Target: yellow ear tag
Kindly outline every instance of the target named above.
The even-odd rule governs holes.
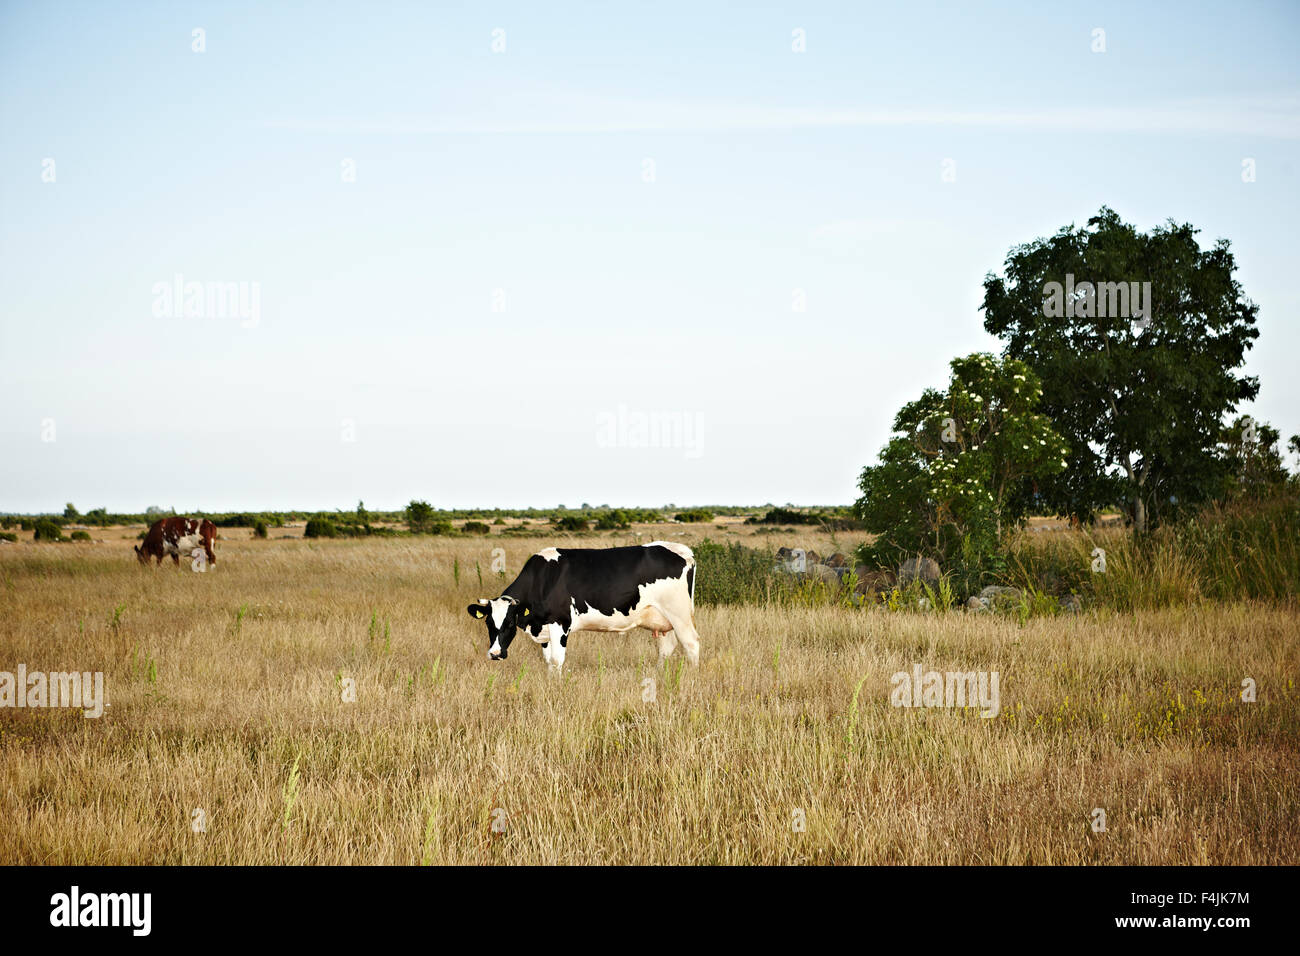
[[[479,619],[483,618],[484,614],[483,610],[477,610],[474,615],[475,617]]]
[[[530,609],[526,608],[525,608],[523,616],[525,617],[529,616],[530,612]]]

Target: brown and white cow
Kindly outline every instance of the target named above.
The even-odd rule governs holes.
[[[216,526],[209,520],[174,516],[157,520],[150,528],[141,544],[134,548],[140,564],[148,564],[151,557],[156,557],[160,566],[165,556],[170,555],[178,566],[181,553],[187,555],[201,547],[206,553],[208,563],[214,566],[217,560],[213,549],[213,543],[216,536]]]

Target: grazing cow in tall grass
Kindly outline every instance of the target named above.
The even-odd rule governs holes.
[[[620,632],[646,627],[655,634],[661,665],[679,643],[691,664],[699,665],[699,637],[692,618],[696,563],[690,548],[678,543],[660,541],[638,546],[603,549],[546,548],[530,557],[516,578],[497,599],[483,599],[468,606],[468,614],[487,623],[490,660],[504,660],[517,631],[522,629],[538,644],[549,667],[558,672],[563,666],[569,633],[578,630]]]
[[[170,555],[178,566],[181,553],[188,555],[194,550],[201,547],[206,553],[208,563],[214,566],[217,560],[213,548],[213,543],[216,536],[216,526],[209,520],[175,516],[159,519],[150,527],[141,544],[135,547],[137,558],[142,565],[147,565],[152,557],[156,557],[159,566],[165,556]]]

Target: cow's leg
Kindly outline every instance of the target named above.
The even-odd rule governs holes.
[[[699,660],[699,637],[694,627],[692,611],[684,609],[680,612],[670,611],[662,607],[657,608],[673,626],[673,632],[692,666],[698,666]]]
[[[161,567],[166,553],[161,553],[157,555],[157,566]]]
[[[179,558],[179,551],[171,555],[171,556],[175,564],[178,568],[180,563]]]
[[[214,566],[217,560],[214,552],[212,539],[204,539],[204,547],[209,564]]]
[[[658,664],[661,668],[668,657],[672,654],[677,642],[674,632],[655,629],[652,632],[657,645],[658,653]]]
[[[553,674],[557,675],[561,673],[566,654],[567,635],[563,626],[558,623],[552,623],[547,626],[549,633],[549,655],[547,659],[549,671]]]

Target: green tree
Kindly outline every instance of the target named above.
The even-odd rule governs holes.
[[[1067,447],[1046,416],[1036,411],[1042,386],[1026,363],[979,353],[952,360],[950,384],[944,393],[931,388],[899,411],[893,426],[895,434],[881,452],[879,464],[863,469],[859,484],[862,495],[855,504],[856,514],[878,538],[864,556],[891,563],[904,553],[923,553],[947,560],[960,553],[968,564],[983,564],[996,552],[1004,535],[1022,522],[1031,499],[1023,488],[1063,470]]]
[[[1089,521],[1100,507],[1123,502],[1137,531],[1215,496],[1222,489],[1228,466],[1217,445],[1224,416],[1258,392],[1258,380],[1236,374],[1256,336],[1257,306],[1245,299],[1233,275],[1237,266],[1225,239],[1202,251],[1193,226],[1172,222],[1142,234],[1104,206],[1085,228],[1065,227],[1053,236],[1012,248],[1005,262],[1006,277],[987,275],[983,305],[986,331],[1005,340],[1005,355],[1028,362],[1043,381],[1042,407],[1071,446],[1066,471],[1038,484],[1043,502],[1057,512]]]
[[[413,533],[428,533],[433,529],[434,521],[434,510],[428,502],[416,500],[412,500],[404,511],[409,530]]]
[[[75,521],[80,517],[80,513],[73,503],[69,502],[65,505],[64,518],[69,521]]]
[[[1219,441],[1220,448],[1228,467],[1223,497],[1263,497],[1285,485],[1289,477],[1279,449],[1280,432],[1266,423],[1258,423],[1248,416],[1241,416],[1222,429]]]

